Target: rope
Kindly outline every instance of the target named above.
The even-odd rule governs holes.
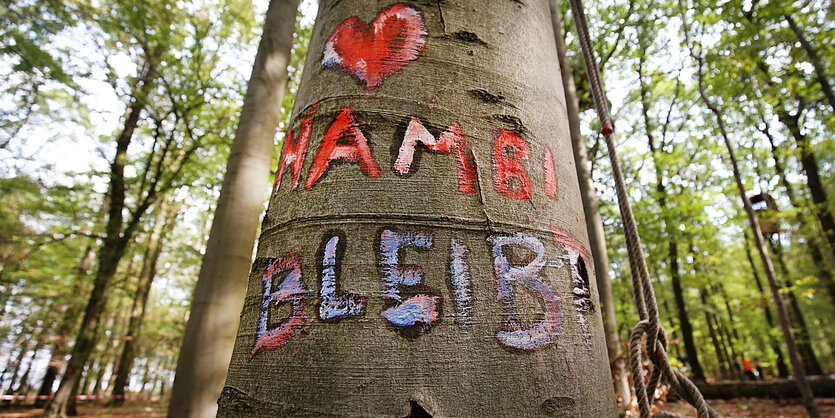
[[[662,376],[680,396],[696,408],[700,418],[718,416],[715,410],[708,406],[700,392],[693,382],[682,373],[671,366],[666,353],[667,343],[666,332],[659,322],[657,303],[644,256],[637,226],[628,198],[627,190],[614,143],[612,122],[595,57],[582,2],[581,0],[569,0],[596,109],[602,127],[601,132],[605,139],[614,179],[619,211],[622,219],[632,279],[633,297],[640,320],[631,333],[629,345],[630,366],[641,418],[652,417],[650,400]],[[644,368],[641,355],[641,348],[644,335],[646,335],[646,347],[647,355],[653,366],[649,379],[644,383]],[[655,417],[671,416],[667,413],[656,412]]]

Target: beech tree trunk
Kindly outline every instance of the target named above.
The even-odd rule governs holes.
[[[713,317],[710,311],[705,309],[704,314],[709,336],[713,346],[716,357],[716,361],[719,374],[722,378],[728,379],[729,375],[727,366],[728,362],[725,353],[720,344],[713,321]],[[699,293],[703,305],[708,306],[710,305],[707,299],[705,290],[703,288]]]
[[[147,239],[143,261],[131,310],[128,327],[124,340],[121,353],[112,386],[112,395],[118,396],[111,401],[115,404],[124,403],[125,388],[129,382],[129,378],[133,363],[134,355],[134,347],[139,336],[145,314],[148,298],[156,273],[157,262],[167,233],[173,226],[179,208],[179,204],[168,204],[164,196],[158,201],[153,227]]]
[[[832,304],[835,308],[835,278],[833,278],[831,269],[833,264],[833,260],[825,261],[821,248],[820,237],[807,232],[806,237],[807,241],[806,246],[809,250],[810,255],[814,264],[817,268],[819,277],[829,293]],[[799,209],[803,207],[797,199],[793,188],[787,179],[785,169],[778,155],[778,149],[769,130],[767,123],[761,131],[766,137],[769,143],[772,153],[772,157],[777,175],[786,192],[792,207]],[[796,215],[796,220],[799,225],[806,224],[803,213],[799,210]]]
[[[832,257],[835,258],[835,219],[829,209],[828,196],[820,178],[817,159],[811,148],[808,137],[800,129],[800,111],[793,115],[778,107],[778,118],[788,128],[800,151],[799,159],[803,168],[813,204],[813,210],[821,225],[824,236],[829,244]]]
[[[379,1],[351,2],[323,0],[320,5],[282,159],[252,270],[227,381],[219,401],[218,416],[279,415],[400,416],[421,411],[436,416],[616,415],[616,408],[583,211],[573,160],[564,100],[547,0],[486,2],[478,0],[401,4]]]
[[[820,364],[814,351],[811,345],[810,333],[793,288],[794,284],[790,277],[788,269],[785,262],[780,244],[773,239],[767,239],[769,245],[777,260],[777,263],[780,268],[785,288],[784,292],[788,296],[790,309],[789,312],[796,333],[798,350],[803,360],[804,366],[807,374],[812,375],[819,375],[823,374]]]
[[[745,248],[746,256],[750,264],[757,288],[761,298],[762,307],[769,327],[768,338],[773,351],[776,355],[776,363],[778,374],[781,378],[787,378],[789,374],[780,345],[776,338],[770,332],[775,326],[772,314],[770,308],[769,300],[765,292],[759,275],[750,252],[750,246],[748,234],[746,232],[745,237]]]
[[[816,78],[820,85],[823,93],[830,105],[834,113],[835,111],[835,94],[825,71],[825,66],[821,60],[816,49],[806,37],[791,15],[787,14],[784,16],[791,29],[795,34],[813,66]]]
[[[612,287],[609,277],[607,245],[592,175],[588,168],[589,164],[586,145],[580,130],[579,103],[573,76],[573,69],[568,61],[563,31],[561,12],[555,0],[550,0],[549,3],[561,75],[562,85],[564,90],[571,142],[584,211],[597,284],[600,297],[601,311],[608,353],[613,377],[616,396],[620,399],[620,414],[624,412],[631,399],[631,393],[626,366],[626,359],[623,355],[618,333],[615,312],[615,306]]]
[[[735,182],[742,202],[743,208],[746,213],[754,240],[754,245],[760,256],[766,277],[769,283],[789,356],[795,376],[795,382],[802,396],[807,412],[811,417],[815,418],[820,416],[801,361],[799,357],[796,342],[791,327],[787,310],[780,291],[780,285],[770,256],[765,246],[764,239],[758,220],[744,186],[735,153],[734,147],[725,127],[723,115],[706,93],[704,67],[704,60],[702,56],[695,53],[690,44],[689,33],[689,27],[687,23],[686,10],[683,4],[683,0],[679,0],[680,11],[682,15],[683,31],[690,54],[697,63],[698,91],[702,101],[714,115],[729,158]]]
[[[270,0],[263,33],[255,60],[217,206],[198,281],[195,287],[191,310],[178,360],[168,413],[172,417],[202,417],[214,415],[233,347],[246,285],[244,278],[252,260],[252,251],[257,233],[258,221],[267,193],[267,180],[273,153],[273,141],[280,114],[282,98],[285,88],[296,16],[299,0]]]
[[[665,220],[664,229],[668,243],[668,260],[671,282],[683,341],[688,363],[691,367],[692,375],[695,380],[705,380],[704,372],[698,357],[698,353],[693,334],[693,329],[689,319],[689,314],[684,297],[681,274],[679,266],[679,256],[675,225],[673,220],[666,216],[662,216]],[[640,85],[642,112],[648,145],[656,174],[656,198],[662,211],[666,212],[670,210],[667,203],[668,196],[666,187],[663,181],[663,170],[657,159],[657,153],[662,151],[657,145],[653,133],[652,123],[649,114],[649,92],[644,80],[643,67],[643,56],[637,69]]]
[[[97,330],[106,301],[106,293],[130,238],[130,231],[123,231],[123,213],[125,198],[125,183],[124,172],[127,159],[127,150],[139,121],[140,115],[146,104],[145,99],[151,88],[156,73],[152,64],[144,68],[144,73],[139,81],[125,116],[123,128],[116,142],[116,152],[110,167],[110,181],[108,193],[108,212],[104,242],[98,253],[98,267],[91,292],[67,367],[58,390],[46,408],[46,415],[51,417],[67,415],[66,406],[72,391],[81,376],[81,372],[95,346]]]

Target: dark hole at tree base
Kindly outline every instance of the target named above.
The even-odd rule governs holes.
[[[432,416],[417,402],[413,400],[410,400],[410,413],[404,418],[432,418]]]

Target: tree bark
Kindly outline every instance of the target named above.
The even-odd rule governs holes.
[[[785,292],[788,297],[790,309],[789,313],[796,330],[797,344],[805,369],[807,375],[819,375],[823,374],[820,364],[814,351],[811,345],[811,340],[807,324],[794,291],[793,289],[794,285],[785,262],[780,244],[773,239],[767,239],[768,243],[772,251],[775,255],[782,274],[785,287]]]
[[[28,382],[29,382],[29,376],[38,351],[40,350],[41,346],[40,344],[36,344],[32,351],[29,361],[25,370],[16,389],[14,390],[14,394],[19,395],[25,395],[28,391],[30,386]]]
[[[420,410],[435,416],[616,415],[616,408],[595,281],[589,276],[591,259],[564,104],[548,1],[500,2],[465,0],[409,6],[380,1],[352,2],[321,0],[290,126],[311,142],[305,155],[298,144],[286,140],[284,157],[291,153],[305,175],[304,188],[278,182],[264,220],[227,380],[218,405],[218,416],[265,415],[322,415],[403,416]]]
[[[759,275],[750,252],[750,246],[748,234],[745,232],[745,248],[746,256],[749,262],[761,300],[761,305],[763,309],[769,329],[767,335],[773,351],[776,355],[776,364],[778,371],[778,375],[782,378],[787,378],[789,374],[784,358],[782,350],[779,343],[770,331],[775,328],[773,317],[769,306],[768,299],[765,292]]]
[[[698,357],[698,353],[695,342],[681,283],[681,276],[679,266],[678,247],[675,234],[676,226],[670,218],[664,215],[665,223],[664,227],[668,245],[668,260],[673,291],[687,359],[691,367],[694,380],[705,380],[704,372]],[[649,114],[649,92],[643,80],[643,57],[638,67],[638,73],[640,85],[642,112],[648,144],[656,174],[656,187],[658,204],[662,211],[666,212],[670,210],[667,203],[668,197],[666,187],[663,181],[663,169],[658,162],[656,156],[661,151],[657,147],[653,132],[651,120]]]
[[[124,403],[125,388],[129,382],[129,378],[134,358],[134,348],[140,333],[146,309],[148,298],[156,273],[157,264],[167,232],[173,227],[179,207],[177,204],[169,204],[163,196],[158,202],[153,227],[146,241],[145,252],[131,311],[129,322],[112,386],[112,395],[118,396],[112,399],[112,404],[120,404]]]
[[[784,17],[793,32],[797,37],[803,48],[806,52],[814,69],[816,78],[821,87],[823,93],[830,105],[834,113],[835,111],[835,94],[825,72],[825,67],[821,59],[816,50],[792,17],[788,13]]]
[[[8,386],[4,392],[5,395],[13,394],[14,389],[18,381],[18,375],[25,358],[25,355],[29,350],[31,340],[31,336],[30,338],[25,339],[23,344],[20,345],[20,350],[12,368],[11,379]],[[11,403],[11,401],[4,401],[4,404],[7,405]]]
[[[725,353],[720,344],[713,321],[713,317],[709,310],[705,309],[704,314],[709,336],[713,346],[716,357],[716,361],[719,374],[723,379],[729,378],[729,374],[726,365],[728,362]],[[702,303],[705,307],[710,306],[706,296],[706,291],[703,289],[699,292]]]
[[[821,225],[824,236],[829,244],[833,259],[835,259],[835,219],[829,210],[827,193],[820,179],[819,170],[817,159],[810,147],[808,137],[801,132],[799,123],[800,113],[792,115],[783,109],[777,108],[778,119],[788,128],[800,151],[800,161],[807,180],[807,184],[813,203],[813,210]]]
[[[795,374],[795,380],[799,390],[802,395],[807,412],[813,418],[820,416],[807,379],[803,365],[800,360],[794,336],[790,324],[787,310],[780,292],[780,287],[772,261],[767,251],[759,223],[746,192],[736,158],[734,149],[725,127],[722,113],[714,104],[707,95],[705,85],[705,79],[703,71],[704,63],[703,57],[693,52],[689,37],[689,30],[683,0],[679,0],[679,5],[682,18],[685,41],[691,55],[697,63],[698,90],[701,99],[715,117],[725,146],[728,153],[735,182],[753,234],[755,247],[759,254],[771,289],[791,363]]]
[[[259,215],[263,208],[270,163],[273,155],[273,139],[280,114],[282,99],[287,79],[287,73],[299,0],[271,0],[266,16],[264,29],[250,79],[213,222],[182,343],[168,413],[172,417],[201,417],[214,415],[234,344],[246,283],[243,279],[252,260],[252,252],[257,232]]]
[[[807,242],[806,244],[813,262],[816,266],[818,270],[818,275],[829,293],[831,301],[833,307],[835,307],[835,278],[833,278],[831,269],[832,261],[827,262],[824,258],[819,239],[821,238],[807,232],[806,237]],[[785,169],[778,155],[778,149],[769,130],[767,123],[761,131],[766,137],[769,143],[771,150],[776,173],[785,190],[791,204],[795,208],[799,210],[803,207],[797,199],[793,188],[789,182],[788,182]],[[797,224],[802,226],[806,224],[803,213],[799,211],[796,215],[796,220]]]
[[[78,322],[79,309],[75,305],[70,304],[63,307],[62,319],[58,326],[52,343],[50,359],[37,396],[51,396],[54,382],[66,364],[66,355],[70,340],[70,335]],[[91,242],[86,248],[84,254],[75,269],[76,278],[72,287],[72,292],[81,292],[82,284],[92,266],[95,259],[95,243]],[[101,219],[105,216],[108,204],[104,202],[100,214]],[[41,407],[47,404],[48,400],[36,400],[35,406]],[[100,218],[96,224],[100,224]]]
[[[580,130],[580,108],[573,76],[573,69],[567,57],[560,9],[555,0],[549,0],[550,9],[563,89],[564,90],[571,142],[589,238],[590,248],[594,262],[594,272],[599,292],[604,331],[616,394],[621,401],[619,402],[620,414],[624,413],[631,399],[631,394],[626,367],[626,359],[622,352],[617,328],[614,298],[610,278],[607,245],[592,175],[588,168],[589,164],[586,145]]]
[[[140,115],[146,104],[145,100],[152,87],[155,73],[153,64],[149,63],[145,69],[127,112],[123,128],[116,142],[116,152],[111,166],[108,196],[108,218],[105,228],[105,239],[98,255],[98,267],[93,286],[67,367],[58,390],[50,402],[45,412],[47,416],[53,417],[66,415],[66,405],[86,363],[95,345],[100,318],[105,306],[107,290],[130,237],[125,237],[122,232],[123,224],[123,213],[125,198],[125,183],[124,172],[127,159],[127,150],[139,121]]]

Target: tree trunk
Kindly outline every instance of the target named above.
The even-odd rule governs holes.
[[[299,0],[271,0],[266,16],[264,29],[245,98],[240,120],[230,155],[199,277],[195,288],[189,320],[186,326],[168,412],[171,417],[201,417],[214,415],[233,347],[246,285],[244,277],[252,260],[252,252],[257,232],[259,215],[263,209],[269,167],[273,154],[273,140],[280,113],[286,82],[296,16]]]
[[[825,72],[825,66],[822,61],[816,50],[792,17],[786,13],[785,19],[796,36],[801,45],[806,52],[815,71],[816,78],[820,85],[823,93],[832,108],[832,111],[835,112],[835,94]]]
[[[827,193],[820,179],[817,159],[810,147],[808,137],[801,132],[799,120],[800,116],[800,111],[795,115],[791,115],[786,111],[778,108],[778,118],[787,127],[798,146],[800,153],[799,159],[806,175],[807,183],[813,203],[813,212],[817,217],[821,225],[824,236],[829,244],[833,259],[835,259],[835,219],[829,210]]]
[[[282,166],[299,158],[298,170],[308,167],[304,188],[278,182],[268,209],[251,274],[226,385],[219,400],[218,416],[265,415],[322,415],[403,416],[421,411],[437,416],[616,415],[616,408],[595,281],[589,276],[591,257],[569,136],[553,34],[546,0],[495,2],[463,0],[412,7],[383,1],[351,2],[324,0],[320,4],[290,126],[299,134],[299,142],[286,141]]]
[[[129,382],[130,372],[132,368],[134,353],[134,347],[139,336],[145,314],[148,298],[156,272],[157,262],[162,249],[166,234],[173,227],[175,218],[179,209],[179,204],[168,205],[166,197],[162,197],[157,204],[154,224],[146,242],[145,252],[130,315],[129,322],[112,386],[112,395],[116,395],[111,402],[115,404],[124,403],[125,388]]]
[[[713,103],[707,95],[705,85],[705,79],[703,71],[704,63],[702,56],[695,54],[690,44],[689,31],[683,0],[679,0],[680,11],[682,15],[683,31],[690,54],[697,62],[698,89],[700,97],[703,102],[715,116],[717,124],[729,157],[735,182],[754,237],[754,244],[757,249],[764,267],[765,274],[769,283],[789,355],[795,375],[795,380],[799,391],[802,395],[807,412],[811,417],[815,418],[820,416],[807,379],[803,365],[800,360],[797,348],[786,308],[780,291],[780,287],[772,261],[767,251],[758,220],[746,193],[732,144],[725,127],[722,113]]]
[[[151,89],[155,75],[153,64],[147,66],[127,111],[122,131],[117,139],[116,153],[110,167],[110,183],[108,193],[108,217],[106,225],[104,242],[98,254],[98,267],[91,292],[67,367],[58,390],[50,402],[45,412],[47,416],[53,417],[66,415],[66,405],[86,363],[95,345],[100,318],[105,306],[108,287],[120,261],[130,237],[123,235],[123,210],[125,206],[125,183],[124,172],[127,161],[127,150],[139,121],[140,115],[146,105],[145,98]]]
[[[820,245],[819,236],[807,232],[806,239],[807,241],[806,246],[809,250],[813,262],[816,266],[818,270],[818,275],[820,279],[824,284],[830,296],[832,306],[835,307],[835,280],[832,275],[831,267],[832,261],[827,262],[824,258]],[[788,181],[784,167],[778,155],[778,149],[769,131],[767,123],[765,128],[761,130],[768,140],[771,150],[776,173],[785,189],[792,207],[799,209],[803,208],[795,196],[794,189]],[[799,210],[796,215],[796,222],[801,226],[806,224],[803,213]]]
[[[678,319],[681,326],[682,337],[688,362],[691,367],[694,380],[704,380],[705,376],[699,359],[692,328],[689,318],[688,310],[685,301],[681,281],[678,256],[678,247],[675,234],[676,228],[671,219],[665,219],[665,231],[668,244],[668,260],[670,268],[670,276],[678,314]],[[656,173],[656,187],[658,203],[663,212],[668,212],[667,197],[667,191],[663,181],[663,170],[655,157],[660,150],[656,147],[649,111],[649,92],[643,80],[642,68],[639,64],[638,73],[640,83],[642,112],[648,144]]]
[[[19,395],[25,395],[28,391],[30,386],[29,383],[29,376],[38,351],[41,349],[41,345],[37,343],[33,350],[26,368],[23,374],[17,387],[14,391],[14,394]]]
[[[704,314],[709,336],[713,345],[719,374],[723,378],[729,378],[728,368],[726,367],[727,361],[724,350],[722,350],[715,328],[713,321],[713,317],[709,310],[705,309]],[[699,293],[703,305],[706,307],[710,305],[707,299],[705,290],[701,290]]]
[[[580,131],[579,103],[573,76],[573,69],[568,61],[563,33],[561,12],[555,0],[549,2],[563,88],[565,97],[573,155],[581,194],[592,256],[594,260],[594,271],[600,296],[600,302],[607,347],[614,383],[616,396],[620,399],[620,413],[623,414],[631,399],[631,394],[626,367],[626,359],[622,351],[616,324],[615,306],[609,272],[609,263],[606,240],[592,176],[588,168],[589,164],[586,145]]]
[[[4,395],[8,395],[13,394],[14,389],[18,381],[18,375],[25,358],[25,355],[29,350],[31,339],[31,337],[26,339],[24,343],[20,345],[20,350],[12,368],[11,379],[8,386],[4,392]],[[3,402],[6,406],[11,403],[11,401],[5,401]]]
[[[768,243],[777,259],[777,263],[780,268],[785,286],[785,292],[789,300],[790,309],[789,313],[796,330],[797,344],[805,369],[807,375],[819,375],[823,374],[820,364],[814,351],[811,345],[811,340],[805,318],[801,310],[797,298],[793,289],[794,285],[785,262],[780,244],[772,239],[767,239]]]
[[[52,394],[52,387],[55,380],[66,363],[66,356],[71,334],[78,321],[78,309],[74,306],[68,305],[64,307],[62,319],[57,328],[51,350],[51,356],[37,396],[48,396]],[[86,276],[91,267],[95,257],[95,248],[92,242],[87,247],[81,260],[76,268],[76,280],[73,287],[73,291],[81,291],[81,283]],[[35,405],[39,407],[47,404],[48,400],[36,400]]]

